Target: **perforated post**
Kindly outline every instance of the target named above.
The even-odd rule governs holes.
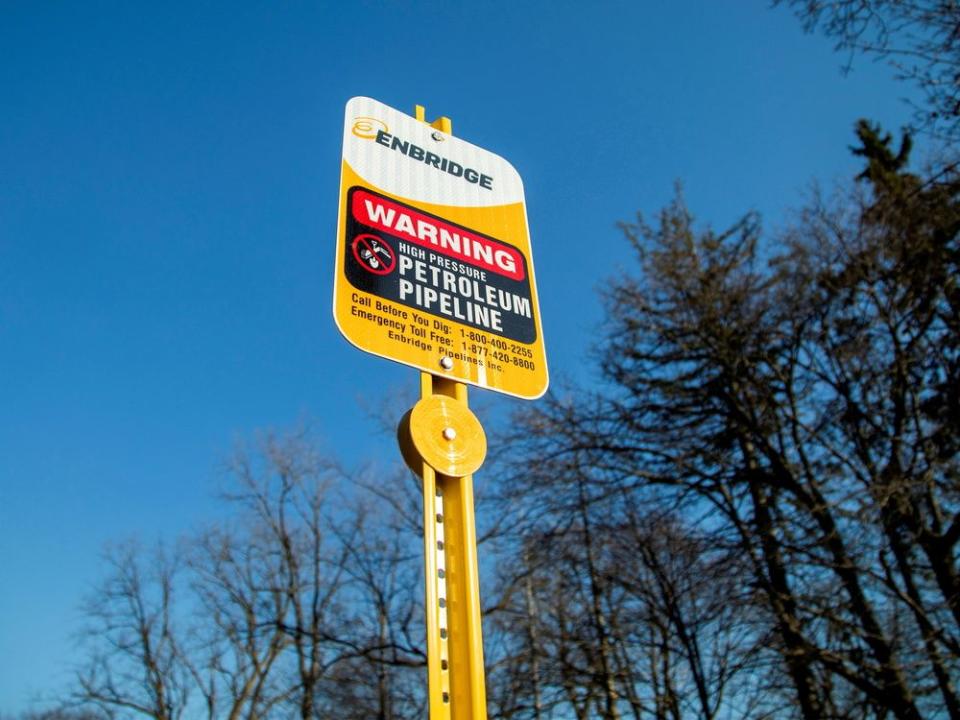
[[[420,401],[401,421],[398,436],[405,461],[423,478],[423,507],[428,684],[430,720],[486,720],[487,716],[472,473],[478,468],[486,452],[486,440],[481,426],[469,410],[467,385],[439,375],[423,372],[420,377]],[[449,118],[442,117],[429,124],[443,133],[452,133],[452,124]],[[416,106],[416,118],[425,122],[424,107]],[[441,370],[449,369],[441,360]]]
[[[428,649],[436,654],[435,659],[428,656],[428,673],[430,681],[431,719],[486,720],[486,705],[479,584],[472,474],[457,476],[438,472],[422,459],[424,475],[424,523],[432,525],[424,540],[426,564]],[[421,377],[421,400],[439,396],[450,399],[458,406],[467,409],[467,388],[464,384],[423,373]],[[442,437],[440,425],[436,423],[426,431]]]

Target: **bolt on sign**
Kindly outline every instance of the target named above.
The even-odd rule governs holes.
[[[537,398],[547,390],[548,378],[522,183],[517,171],[503,158],[441,131],[368,97],[356,97],[346,103],[334,296],[334,316],[339,329],[350,342],[364,351],[437,375],[522,398]]]

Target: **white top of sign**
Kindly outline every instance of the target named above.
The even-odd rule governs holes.
[[[441,132],[410,116],[368,97],[354,97],[347,103],[343,145],[344,158],[354,171],[376,188],[418,202],[463,207],[488,207],[523,202],[523,186],[519,175],[510,163],[499,156],[458,138]]]

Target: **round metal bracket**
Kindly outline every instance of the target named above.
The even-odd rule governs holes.
[[[437,472],[452,477],[462,477],[473,474],[484,463],[487,447],[485,434],[478,419],[464,404],[452,398],[440,395],[434,395],[420,400],[401,420],[398,430],[398,439],[405,462],[417,474],[421,473],[418,462],[425,462]]]

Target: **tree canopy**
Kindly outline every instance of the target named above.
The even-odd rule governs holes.
[[[789,5],[809,31],[820,30],[836,42],[836,49],[848,54],[846,68],[850,68],[856,54],[886,61],[893,67],[899,77],[919,90],[923,98],[915,103],[916,125],[952,142],[960,137],[960,5],[953,0],[776,0],[776,4]]]
[[[749,214],[724,233],[698,229],[680,194],[652,224],[640,219],[622,227],[637,256],[638,271],[613,279],[606,294],[609,325],[599,351],[605,389],[588,396],[555,397],[525,417],[515,441],[536,468],[527,491],[541,498],[553,522],[530,532],[577,537],[589,560],[582,576],[600,585],[599,596],[619,604],[600,613],[609,620],[624,616],[637,571],[654,550],[640,529],[658,523],[660,544],[672,537],[669,553],[687,558],[685,547],[701,548],[683,564],[721,590],[737,617],[703,624],[699,594],[671,595],[674,606],[658,656],[662,661],[696,643],[698,665],[750,669],[751,681],[763,674],[764,701],[730,673],[718,677],[689,668],[690,677],[703,678],[720,707],[694,703],[678,679],[688,675],[675,656],[669,662],[675,676],[646,679],[661,695],[637,704],[634,672],[651,649],[635,639],[629,625],[595,630],[595,644],[626,664],[615,672],[601,662],[595,707],[582,715],[612,718],[661,706],[689,708],[695,718],[730,712],[821,717],[934,717],[945,708],[950,717],[960,717],[960,585],[957,564],[960,518],[958,391],[958,180],[953,174],[923,179],[908,172],[909,137],[894,151],[891,137],[861,121],[855,153],[866,160],[857,188],[836,201],[814,200],[772,248],[764,246],[759,220]],[[603,570],[598,557],[608,553],[615,571]]]

